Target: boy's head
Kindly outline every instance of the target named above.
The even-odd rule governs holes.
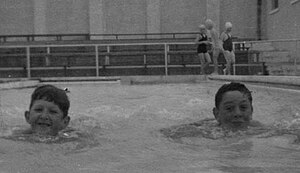
[[[205,22],[205,25],[208,30],[211,30],[214,26],[214,24],[212,20],[211,19],[207,19]]]
[[[64,129],[68,125],[70,118],[68,115],[68,111],[70,106],[70,103],[65,91],[56,87],[52,85],[44,85],[35,89],[31,97],[31,102],[29,107],[29,111],[25,111],[25,117],[26,121],[30,124],[33,132],[36,133],[50,135],[56,135],[60,130]]]
[[[217,91],[217,92],[215,96],[215,107],[213,110],[214,115],[216,119],[222,127],[223,126],[233,128],[246,128],[249,124],[252,119],[253,108],[252,105],[252,97],[251,93],[244,84],[231,82],[233,83],[225,84]]]

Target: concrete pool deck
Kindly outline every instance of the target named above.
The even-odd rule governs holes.
[[[235,76],[213,75],[206,76],[204,75],[174,75],[170,76],[132,76],[110,77],[76,77],[56,78],[54,77],[50,78],[28,79],[24,78],[16,79],[0,79],[0,90],[11,89],[23,88],[28,87],[34,87],[43,82],[58,82],[91,81],[97,81],[101,82],[112,81],[120,81],[120,83],[125,85],[148,84],[152,84],[175,83],[200,83],[203,81],[209,80],[224,81],[241,82],[257,84],[281,86],[292,87],[300,89],[300,76]]]
[[[291,87],[296,89],[300,89],[300,76],[247,76],[237,75],[233,76],[225,75],[212,75],[207,77],[209,78],[207,79],[212,80],[224,81],[237,82],[242,82],[256,84],[267,85],[272,86],[287,87]]]

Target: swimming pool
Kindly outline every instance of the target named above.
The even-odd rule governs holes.
[[[80,83],[53,83],[60,88],[68,87],[72,91],[68,94],[71,101],[70,115],[71,119],[70,126],[83,131],[91,136],[81,140],[46,143],[22,140],[15,140],[0,138],[0,173],[13,172],[68,172],[72,173],[115,172],[146,172],[192,172],[298,172],[300,168],[300,144],[295,141],[295,135],[285,134],[267,138],[260,138],[244,136],[213,140],[204,138],[193,137],[177,142],[167,138],[159,132],[160,129],[182,124],[194,122],[204,118],[211,118],[214,104],[214,95],[223,82],[208,81],[197,84],[132,85],[122,85],[115,83],[84,82]],[[299,118],[300,92],[295,90],[271,88],[260,86],[247,85],[253,93],[254,119],[266,124],[273,124],[277,122],[293,122]],[[33,88],[0,90],[0,123],[2,136],[15,127],[27,127],[24,118],[24,111],[28,109],[30,98]]]

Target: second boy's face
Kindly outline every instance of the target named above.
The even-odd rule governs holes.
[[[53,102],[51,102],[41,99],[42,100],[38,100],[34,101],[30,110],[25,112],[25,116],[26,120],[31,126],[33,132],[38,134],[49,135],[56,135],[59,131],[63,129],[67,126],[69,122],[69,118],[68,116],[64,117],[62,110]]]
[[[252,119],[253,108],[247,96],[244,94],[238,91],[229,91],[224,94],[221,102],[220,103],[219,108],[214,108],[213,112],[217,121],[222,125],[220,126],[227,127],[233,129],[242,129],[247,128],[247,127]]]

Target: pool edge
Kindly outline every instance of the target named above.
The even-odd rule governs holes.
[[[243,82],[255,84],[268,85],[272,86],[285,87],[292,87],[298,89],[300,89],[300,76],[247,76],[237,75],[233,76],[227,75],[211,75],[207,77],[209,81],[210,80],[224,81],[233,82]]]
[[[199,83],[205,81],[207,81],[207,76],[205,75],[172,75],[170,76],[122,76],[121,79],[121,84],[124,85],[138,85],[157,84],[176,83]]]

